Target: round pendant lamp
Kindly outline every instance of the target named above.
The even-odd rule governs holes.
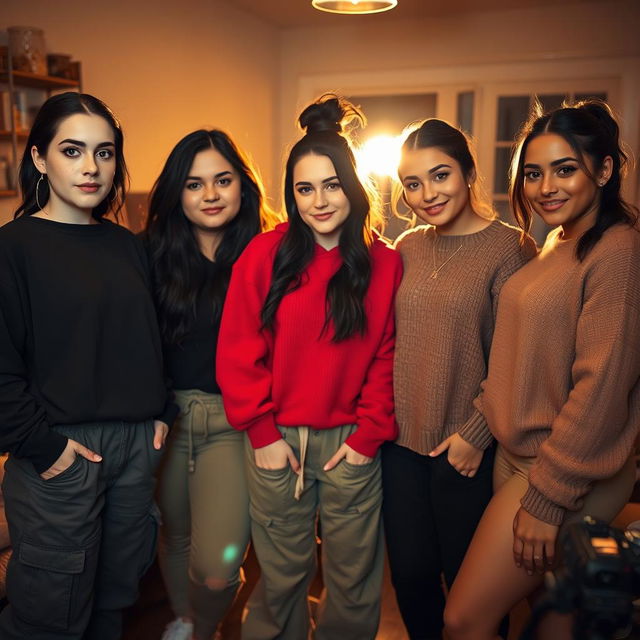
[[[312,6],[319,10],[332,13],[357,15],[377,13],[387,11],[394,8],[398,4],[398,0],[312,0]]]

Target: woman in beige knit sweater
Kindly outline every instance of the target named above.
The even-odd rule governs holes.
[[[463,427],[474,411],[473,402],[485,377],[499,292],[504,282],[536,253],[533,241],[515,228],[496,220],[492,209],[479,198],[475,164],[465,134],[441,120],[429,119],[409,135],[403,146],[399,172],[405,201],[420,221],[429,224],[405,232],[395,244],[403,259],[404,276],[396,298],[396,348],[394,362],[394,393],[400,434],[397,442],[385,446],[382,456],[385,529],[393,582],[403,620],[411,638],[423,640],[442,637],[444,603],[441,574],[450,588],[483,511],[492,496],[493,446],[486,449],[491,439],[469,437]]]
[[[640,234],[637,229],[637,211],[621,199],[620,184],[626,157],[620,148],[617,125],[605,103],[588,102],[533,117],[523,130],[514,158],[511,197],[514,212],[525,229],[529,226],[533,211],[555,228],[538,256],[512,277],[502,290],[487,379],[465,431],[477,440],[492,433],[499,442],[494,475],[495,494],[484,515],[448,599],[444,619],[451,640],[495,639],[499,621],[513,605],[540,586],[544,570],[554,566],[556,542],[560,528],[586,514],[610,522],[629,498],[635,475],[630,455],[640,422]]]

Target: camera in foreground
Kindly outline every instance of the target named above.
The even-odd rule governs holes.
[[[573,615],[573,638],[581,640],[604,640],[628,638],[640,639],[640,628],[634,627],[634,602],[640,595],[640,531],[622,531],[587,516],[582,522],[573,524],[568,527],[561,541],[562,565],[545,576],[546,594],[534,609],[529,623],[520,640],[536,639],[535,630],[541,618],[550,611]]]

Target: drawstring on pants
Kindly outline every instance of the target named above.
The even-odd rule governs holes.
[[[182,417],[187,422],[186,425],[188,433],[188,469],[189,473],[195,473],[195,462],[193,440],[193,432],[194,410],[195,406],[199,406],[204,413],[206,419],[207,411],[206,405],[199,398],[195,397],[190,399],[183,412]],[[208,429],[208,420],[204,419],[204,424],[205,438],[208,438],[209,434]]]
[[[296,482],[294,494],[294,499],[299,500],[304,488],[304,468],[308,444],[309,434],[309,427],[305,426],[298,427],[300,450],[300,468]]]

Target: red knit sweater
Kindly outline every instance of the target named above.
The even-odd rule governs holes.
[[[358,429],[345,441],[356,451],[372,458],[382,443],[398,436],[393,407],[392,372],[394,340],[394,296],[401,279],[402,269],[400,255],[377,239],[371,247],[372,275],[365,301],[368,327],[364,336],[358,334],[338,343],[332,342],[333,329],[323,333],[327,283],[343,262],[338,248],[327,251],[317,244],[313,259],[303,274],[301,287],[283,297],[276,315],[273,332],[261,330],[261,310],[271,283],[273,259],[288,225],[283,223],[274,230],[254,238],[234,266],[221,323],[217,357],[217,376],[229,422],[237,429],[247,431],[254,449],[266,446],[281,438],[276,425],[287,427],[309,426],[314,429],[325,429],[355,423]]]

